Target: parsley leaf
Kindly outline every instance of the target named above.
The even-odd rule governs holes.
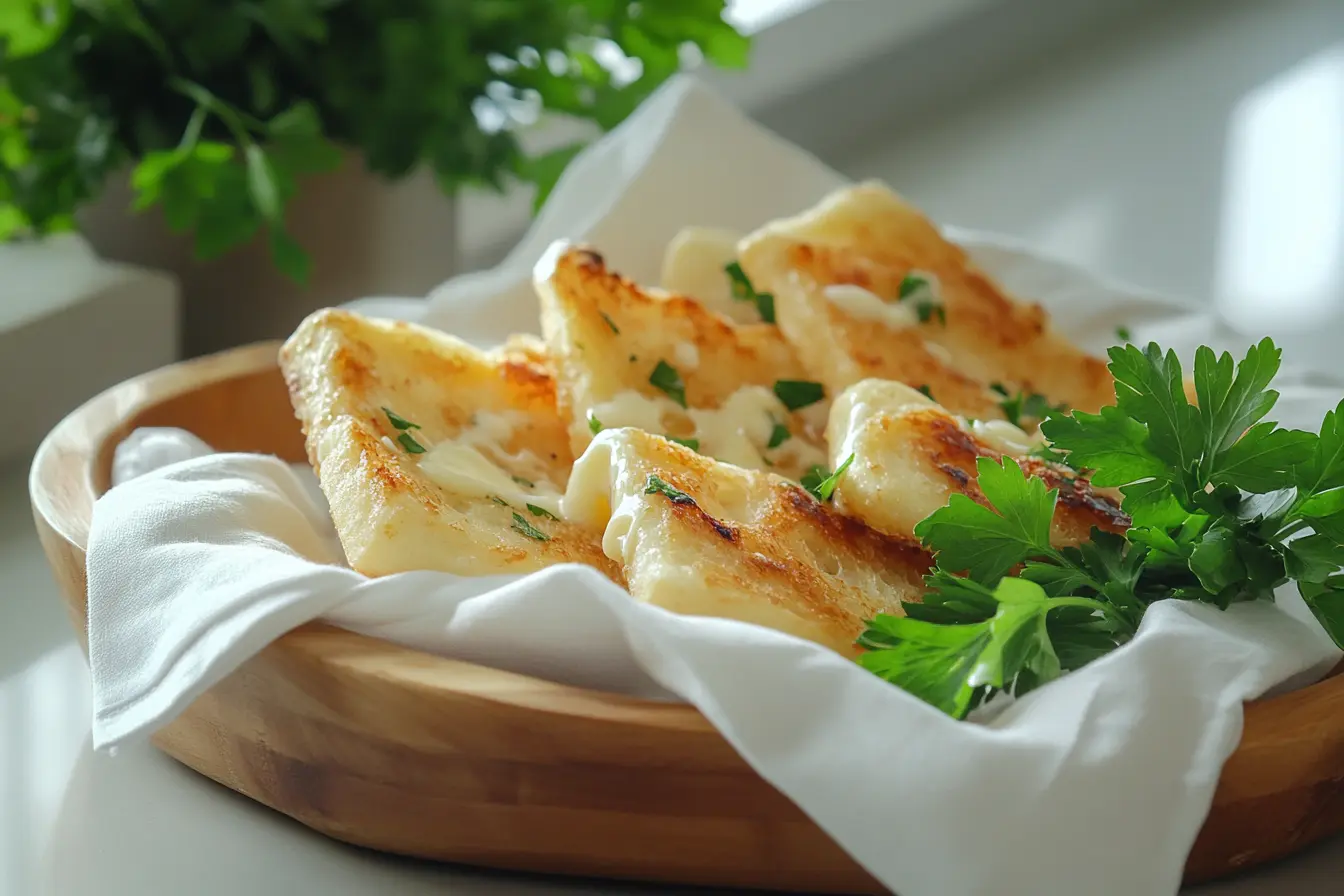
[[[519,513],[515,511],[513,514],[513,523],[510,528],[531,539],[544,542],[550,540],[550,536],[536,528]]]
[[[1117,407],[1122,413],[1147,426],[1149,450],[1171,469],[1184,471],[1190,468],[1200,453],[1202,435],[1198,411],[1189,404],[1185,395],[1181,367],[1174,351],[1163,352],[1154,342],[1143,349],[1130,345],[1110,348],[1111,370],[1116,381]]]
[[[1294,478],[1299,488],[1307,494],[1344,485],[1344,399],[1336,408],[1325,415],[1317,442],[1309,458],[1296,468]]]
[[[898,288],[898,301],[914,300],[917,318],[920,323],[926,323],[936,316],[942,325],[946,325],[946,308],[935,293],[932,282],[925,276],[911,272],[904,276]]]
[[[976,464],[980,488],[992,507],[982,506],[964,494],[953,494],[947,505],[937,510],[915,527],[914,533],[926,546],[937,549],[940,567],[954,571],[965,570],[974,580],[993,581],[1032,554],[1049,549],[1050,528],[1057,492],[1047,489],[1042,480],[1026,477],[1014,459],[1003,457],[1002,464],[983,456]]]
[[[408,453],[415,454],[421,454],[426,452],[426,448],[417,442],[410,432],[402,432],[396,439],[405,449]]]
[[[590,434],[595,435],[603,430],[603,425],[597,417],[592,409],[588,409],[586,417]]]
[[[1039,585],[1022,579],[1005,578],[998,583],[990,597],[997,604],[993,616],[982,621],[943,625],[912,618],[878,615],[857,642],[869,650],[858,658],[861,666],[892,682],[956,718],[962,718],[988,692],[1000,689],[1019,694],[1059,677],[1062,669],[1047,627],[1047,614],[1053,609],[1070,605],[1069,599],[1050,599]]]
[[[931,290],[931,284],[927,277],[911,272],[905,275],[899,285],[898,290],[898,300],[904,300],[923,290]]]
[[[791,434],[788,428],[782,423],[774,422],[773,427],[767,445],[767,449],[773,449],[778,447],[790,438]]]
[[[1148,430],[1142,423],[1126,415],[1114,406],[1106,406],[1096,414],[1075,411],[1070,415],[1051,415],[1041,425],[1041,432],[1056,450],[1061,446],[1067,446],[1069,462],[1074,468],[1095,470],[1090,480],[1096,485],[1103,487],[1121,486],[1153,478],[1166,481],[1168,474],[1168,466],[1148,449]]]
[[[527,503],[525,508],[535,516],[539,516],[553,520],[559,520],[558,516],[546,509],[530,503]]]
[[[1270,492],[1280,488],[1291,479],[1293,469],[1310,459],[1318,441],[1316,434],[1292,430],[1277,429],[1274,423],[1262,422],[1254,425],[1215,459],[1209,478],[1211,483],[1231,485],[1248,492]]]
[[[665,436],[668,440],[688,448],[693,451],[698,451],[700,444],[699,440],[695,438],[681,438],[669,435]]]
[[[1009,423],[1024,428],[1030,428],[1032,421],[1044,420],[1053,411],[1063,411],[1066,405],[1051,405],[1044,395],[1034,392],[1028,393],[1020,389],[1014,394],[1010,394],[1003,384],[996,382],[990,384],[990,389],[1003,398],[999,405]]]
[[[772,390],[789,411],[795,411],[823,400],[825,396],[824,387],[819,383],[810,381],[792,380],[777,380]]]
[[[687,408],[687,402],[685,394],[685,386],[678,371],[664,360],[659,360],[649,378],[649,383],[662,391],[683,408]]]
[[[1128,327],[1122,325],[1117,327],[1115,331],[1116,338],[1123,342],[1127,343],[1131,341],[1132,335]]]
[[[733,261],[723,267],[730,280],[730,291],[733,298],[740,301],[751,301],[755,303],[763,321],[772,324],[776,323],[774,298],[773,294],[757,292],[738,262]]]
[[[387,407],[381,407],[392,426],[399,430],[419,429],[420,426],[405,419],[395,413]]]
[[[855,454],[850,454],[834,472],[829,472],[820,465],[813,465],[804,475],[801,480],[802,486],[819,501],[823,503],[829,502],[832,498],[840,479],[850,466],[855,458]]]
[[[512,474],[511,478],[514,482],[526,488],[530,489],[535,488],[535,483],[523,477]]]
[[[644,494],[651,494],[660,493],[669,498],[674,504],[689,505],[694,506],[696,503],[692,497],[670,485],[656,475],[649,473],[644,490]]]
[[[932,401],[936,400],[933,395],[930,386],[927,384],[922,384],[916,390]]]
[[[917,318],[920,323],[926,323],[936,316],[942,325],[946,326],[946,310],[944,305],[938,302],[932,301],[921,301],[916,304],[916,310]]]
[[[620,330],[609,315],[604,312],[599,312],[600,315],[613,334],[620,335]]]

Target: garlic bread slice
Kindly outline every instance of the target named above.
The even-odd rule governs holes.
[[[563,562],[586,563],[622,583],[620,569],[600,550],[599,533],[561,518],[559,503],[573,460],[556,407],[554,379],[537,361],[542,356],[536,340],[512,340],[496,352],[484,352],[446,334],[416,325],[381,321],[338,310],[322,310],[309,316],[281,348],[280,364],[305,435],[308,455],[330,507],[331,515],[351,567],[372,577],[412,570],[436,570],[471,576],[529,571]]]
[[[831,464],[836,467],[852,455],[853,460],[835,489],[836,506],[876,529],[894,536],[911,536],[916,525],[959,493],[985,504],[977,483],[976,459],[1012,456],[1027,475],[1042,478],[1048,487],[1059,490],[1051,531],[1051,543],[1060,547],[1087,541],[1093,526],[1109,532],[1122,532],[1129,522],[1112,496],[1099,492],[1072,471],[1029,455],[1040,443],[1039,439],[1002,420],[965,422],[903,383],[866,379],[849,388],[834,400],[827,432]]]
[[[825,459],[822,438],[828,404],[822,384],[809,380],[791,348],[775,326],[766,323],[738,324],[692,298],[643,288],[608,269],[600,255],[589,249],[557,242],[538,264],[533,278],[540,299],[542,329],[556,373],[560,414],[568,419],[570,444],[578,455],[601,429],[629,426],[678,439],[703,454],[747,468],[768,469],[796,478]]]
[[[964,250],[944,238],[928,219],[882,184],[866,182],[834,192],[811,210],[770,224],[745,238],[739,246],[741,264],[757,289],[774,293],[780,327],[816,376],[829,372],[832,391],[865,378],[893,379],[914,386],[927,385],[945,408],[977,418],[997,417],[997,399],[984,388],[998,382],[1010,389],[1043,394],[1052,403],[1092,411],[1114,400],[1113,383],[1104,361],[1080,350],[1053,329],[1043,308],[1014,299],[974,266]]]
[[[901,601],[920,601],[930,557],[910,539],[886,536],[812,498],[804,489],[777,476],[717,462],[658,436],[632,428],[602,431],[577,463],[564,500],[577,520],[593,527],[605,526],[603,545],[608,556],[624,567],[632,597],[679,613],[737,619],[790,633],[852,656],[857,653],[854,642],[868,620],[880,613],[902,614]]]

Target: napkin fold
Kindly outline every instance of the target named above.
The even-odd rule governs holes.
[[[118,447],[112,489],[95,503],[88,547],[90,659],[94,683],[94,742],[101,749],[153,731],[274,638],[313,618],[438,654],[587,687],[693,703],[757,772],[792,799],[875,877],[903,896],[995,894],[1152,896],[1176,892],[1186,854],[1207,811],[1222,764],[1240,738],[1243,701],[1323,672],[1340,655],[1299,603],[1238,605],[1227,611],[1172,601],[1153,606],[1131,644],[1005,707],[983,724],[957,723],[823,647],[733,620],[680,616],[638,602],[591,568],[565,564],[528,575],[469,578],[419,571],[370,580],[347,567],[311,472],[263,455],[215,453],[188,432],[144,429]],[[485,343],[538,327],[529,276],[535,256],[555,237],[592,239],[621,271],[653,283],[663,247],[682,224],[747,228],[807,206],[841,182],[838,175],[757,127],[692,79],[673,80],[623,125],[577,159],[528,236],[498,269],[452,281],[415,309],[401,301],[396,310]],[[1118,323],[1182,349],[1205,342],[1237,348],[1239,341],[1193,307],[1100,281],[995,238],[952,231],[990,274],[1043,303],[1066,332],[1092,348],[1106,345]],[[1291,381],[1285,423],[1312,426],[1339,395],[1304,375]],[[374,314],[389,304],[363,303]]]

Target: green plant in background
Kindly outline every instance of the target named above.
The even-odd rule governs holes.
[[[285,208],[304,176],[339,167],[346,148],[359,154],[370,170],[395,181],[428,164],[446,194],[472,183],[501,189],[514,179],[537,183],[539,204],[581,144],[528,157],[515,132],[543,111],[590,122],[606,131],[624,119],[653,89],[697,55],[727,68],[745,65],[749,42],[723,20],[724,0],[73,0],[0,0],[0,240],[72,229],[76,209],[97,197],[110,175],[131,165],[136,210],[159,205],[172,229],[193,232],[198,257],[214,258],[265,231],[277,267],[299,281],[307,277],[310,259],[284,230]]]

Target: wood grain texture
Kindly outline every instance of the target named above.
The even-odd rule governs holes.
[[[313,623],[280,638],[189,707],[153,739],[158,747],[193,769],[334,838],[367,847],[420,857],[518,870],[708,885],[836,893],[880,893],[884,890],[791,802],[754,773],[694,708],[594,692],[432,656]],[[183,426],[220,449],[272,452],[290,461],[303,460],[303,444],[275,360],[278,344],[267,343],[165,368],[109,390],[70,415],[44,442],[34,461],[29,485],[38,532],[81,639],[86,625],[85,546],[92,503],[108,486],[112,448],[138,425]],[[1209,816],[1188,860],[1187,881],[1210,879],[1288,855],[1344,827],[1344,675],[1333,675],[1307,688],[1247,705],[1242,743],[1224,768]]]

